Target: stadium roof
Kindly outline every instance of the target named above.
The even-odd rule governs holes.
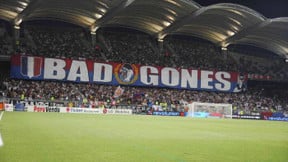
[[[224,47],[231,45],[229,44],[250,45],[269,50],[284,58],[288,58],[288,17],[269,19],[257,12],[247,7],[241,5],[229,3],[221,3],[208,6],[202,6],[191,0],[80,0],[0,0],[0,18],[11,22],[18,26],[22,21],[37,20],[59,20],[75,24],[84,27],[89,28],[93,31],[100,27],[109,26],[119,26],[131,28],[142,31],[157,38],[162,39],[167,35],[172,34],[181,34],[194,36],[211,41],[217,45]]]

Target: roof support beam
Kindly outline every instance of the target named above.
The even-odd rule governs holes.
[[[219,42],[217,45],[222,47],[226,47],[233,43],[234,42],[243,38],[253,31],[263,27],[270,24],[272,22],[271,19],[267,19],[267,20],[262,22],[257,25],[253,25],[252,27],[246,28],[240,31],[234,35],[230,37],[229,37],[223,41]]]
[[[38,4],[42,1],[38,0],[35,0],[33,1],[27,5],[27,7],[19,14],[18,14],[16,18],[15,18],[13,23],[17,26],[19,26],[21,24],[22,20],[26,18],[26,17],[30,15],[33,10],[38,7]]]
[[[135,1],[136,0],[121,0],[123,1],[118,1],[118,3],[114,5],[114,7],[110,9],[109,10],[103,17],[99,19],[91,26],[91,30],[93,31],[95,29],[99,28],[99,26],[100,26],[106,22],[111,19],[116,15],[127,7]]]
[[[208,7],[203,7],[193,12],[192,13],[182,17],[183,18],[178,19],[172,24],[155,35],[155,37],[159,38],[164,39],[164,37],[168,34],[173,31],[175,31],[179,28],[185,25],[189,22],[190,22],[196,17],[200,15],[208,9]]]

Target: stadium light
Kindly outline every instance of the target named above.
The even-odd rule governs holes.
[[[231,43],[223,42],[220,44],[222,50],[227,50],[227,48],[230,44]]]
[[[160,41],[165,39],[164,38],[166,37],[166,34],[159,34],[157,38],[159,42]]]
[[[97,19],[99,19],[103,17],[103,15],[97,13],[95,14],[94,14]]]
[[[23,19],[21,18],[16,18],[14,21],[15,26],[18,26],[22,23]]]
[[[288,63],[288,58],[287,59],[286,57],[285,62]]]
[[[28,5],[28,3],[24,2],[17,2],[20,4],[25,7],[29,6]]]
[[[100,26],[96,26],[92,25],[90,28],[91,35],[93,32],[93,34],[96,33],[96,32],[99,27]]]
[[[236,34],[234,33],[236,32],[231,31],[228,30],[227,33],[230,37]]]
[[[20,29],[20,26],[19,25],[15,25],[14,28],[18,30]]]
[[[167,27],[171,25],[171,23],[167,21],[163,21],[163,25],[166,27]]]

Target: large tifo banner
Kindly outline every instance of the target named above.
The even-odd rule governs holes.
[[[234,72],[215,71],[195,69],[188,69],[168,67],[153,66],[134,64],[107,62],[97,62],[90,60],[77,60],[39,57],[17,55],[11,56],[11,77],[20,79],[43,80],[49,80],[81,82],[85,82],[101,84],[118,85],[165,87],[181,89],[206,90],[209,91],[236,92],[241,91],[246,84],[247,76]]]

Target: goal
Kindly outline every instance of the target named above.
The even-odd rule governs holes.
[[[191,117],[206,118],[232,118],[232,104],[213,103],[207,103],[193,102],[193,103],[188,105],[189,109],[188,110],[187,116]]]

